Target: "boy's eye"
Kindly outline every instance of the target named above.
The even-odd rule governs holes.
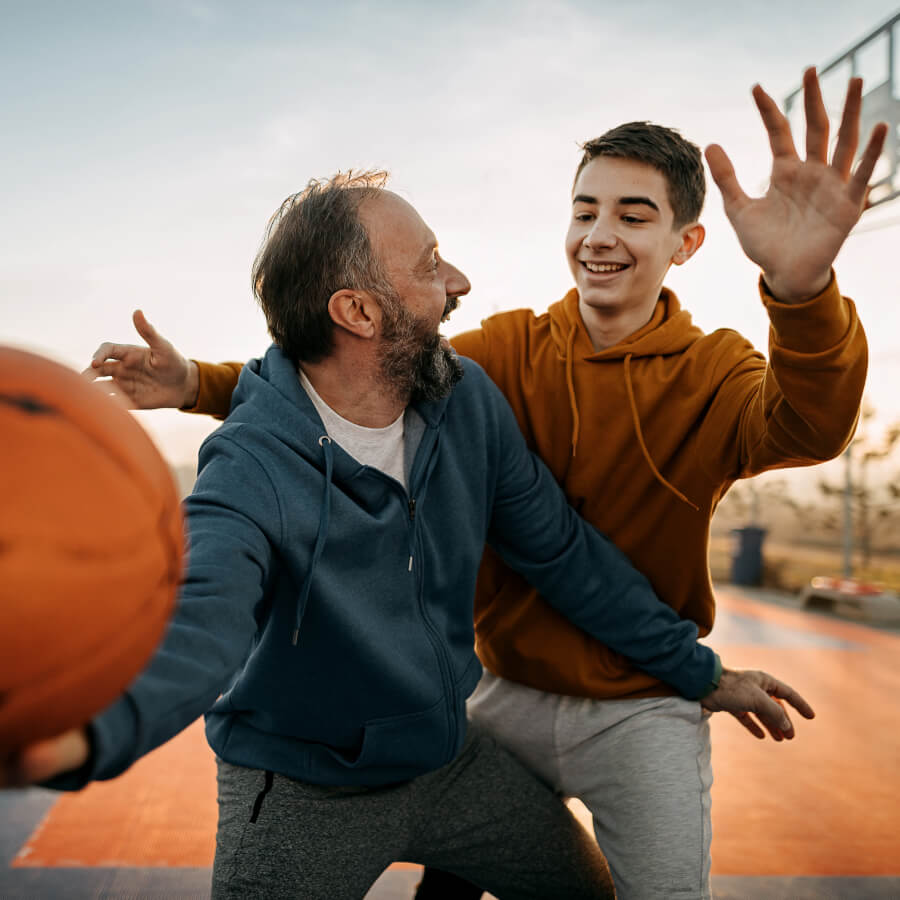
[[[589,213],[576,213],[574,216],[575,220],[583,222],[589,221],[592,219],[592,215]]]
[[[641,218],[636,216],[630,215],[626,215],[621,218],[627,223],[632,224],[639,224],[645,221]]]

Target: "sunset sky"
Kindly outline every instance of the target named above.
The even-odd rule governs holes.
[[[247,3],[163,0],[1,3],[0,57],[2,217],[0,221],[0,343],[20,344],[82,369],[101,340],[133,341],[130,313],[137,306],[189,356],[243,360],[263,353],[269,340],[249,288],[249,268],[271,211],[310,178],[349,168],[389,168],[393,187],[415,205],[438,236],[443,255],[467,272],[474,287],[446,328],[450,335],[501,309],[526,306],[541,310],[567,292],[571,282],[562,248],[579,143],[625,120],[648,119],[676,127],[701,146],[715,140],[725,146],[748,193],[764,191],[770,161],[767,140],[749,93],[757,80],[779,101],[798,86],[803,66],[826,63],[897,11],[897,0],[675,4],[648,0],[614,4],[588,0],[525,2]],[[837,259],[839,285],[858,303],[871,345],[869,396],[885,422],[900,416],[900,199],[868,213]],[[712,182],[704,216],[708,239],[699,254],[667,280],[703,328],[734,327],[764,349],[767,322],[756,292],[757,271],[741,253]],[[171,460],[188,461],[211,424],[168,411],[140,415]]]

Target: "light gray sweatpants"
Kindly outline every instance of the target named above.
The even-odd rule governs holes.
[[[712,781],[708,716],[698,703],[675,697],[601,701],[546,693],[485,673],[467,705],[469,718],[487,729],[557,793],[580,799],[592,813],[597,841],[607,857],[619,900],[708,900],[710,893],[710,789]]]
[[[445,767],[400,784],[379,788],[318,786],[218,760],[219,819],[212,891],[213,900],[300,898],[307,900],[360,900],[384,869],[395,860],[420,863],[458,874],[501,898],[613,899],[613,887],[603,855],[561,800],[510,754],[474,724],[470,725],[465,745],[457,758]]]

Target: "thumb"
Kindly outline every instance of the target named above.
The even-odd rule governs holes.
[[[161,350],[168,349],[171,345],[169,341],[159,334],[157,330],[149,323],[142,311],[139,309],[134,311],[133,316],[133,324],[140,335],[145,341],[151,350]]]
[[[722,147],[717,144],[711,144],[706,149],[705,154],[710,173],[722,196],[726,211],[729,216],[747,203],[749,199],[739,184],[734,168],[728,156]]]

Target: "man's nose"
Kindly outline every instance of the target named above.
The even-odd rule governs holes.
[[[446,263],[448,267],[449,271],[446,283],[446,293],[451,296],[460,297],[470,292],[471,285],[468,279],[464,273],[450,263]]]

